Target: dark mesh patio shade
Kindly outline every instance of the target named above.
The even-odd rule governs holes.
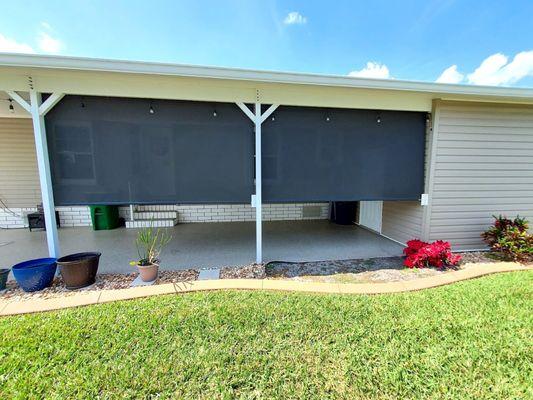
[[[182,101],[153,101],[142,99],[67,96],[46,115],[46,124],[55,200],[57,205],[107,204],[248,203],[254,190],[254,137],[252,123],[235,104]],[[263,202],[294,202],[372,200],[417,200],[423,191],[425,124],[425,113],[315,108],[282,106],[262,125],[263,169]]]
[[[249,203],[253,189],[254,137],[251,122],[235,104],[180,101],[152,101],[141,99],[67,96],[46,115],[46,125],[55,201],[57,205],[125,204],[228,203]],[[153,115],[149,111],[151,105],[154,111]]]
[[[274,114],[275,119],[270,118],[262,125],[263,169],[263,202],[348,201],[355,200],[417,200],[423,192],[425,133],[425,113],[413,112],[380,111],[295,107],[281,106]]]

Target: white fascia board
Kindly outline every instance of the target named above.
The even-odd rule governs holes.
[[[533,101],[533,89],[524,88],[499,87],[433,83],[411,81],[359,78],[344,76],[266,71],[219,67],[117,60],[71,57],[0,53],[0,66],[31,68],[58,69],[141,74],[223,79],[262,82],[347,87],[432,93],[441,97],[448,95],[465,95],[527,99]]]

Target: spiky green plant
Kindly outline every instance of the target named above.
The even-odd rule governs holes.
[[[172,237],[170,234],[160,228],[154,228],[151,223],[149,227],[141,228],[138,233],[136,240],[136,244],[138,255],[138,260],[131,263],[133,265],[146,266],[159,263],[160,259],[159,258],[160,254],[164,247],[168,244]]]

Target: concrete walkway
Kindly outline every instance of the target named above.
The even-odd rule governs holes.
[[[377,294],[405,292],[431,288],[495,273],[525,270],[532,270],[532,267],[514,263],[474,264],[466,265],[464,269],[426,278],[401,282],[358,284],[329,283],[317,282],[303,282],[290,280],[246,279],[203,280],[184,283],[174,283],[114,290],[100,290],[69,293],[63,296],[46,299],[33,299],[20,301],[6,300],[0,300],[0,316],[14,315],[47,311],[139,298],[150,296],[168,294],[180,294],[197,291],[234,289],[247,290],[269,290],[303,292],[342,294]]]
[[[401,255],[403,247],[397,243],[359,227],[337,225],[325,220],[291,221],[264,222],[264,261],[317,261],[384,257]],[[226,266],[241,266],[255,262],[255,224],[251,222],[229,222],[227,223],[206,223],[182,224],[170,229],[172,234],[172,240],[163,252],[161,268],[165,270],[179,270],[191,268],[218,268]],[[135,245],[136,230],[123,228],[107,231],[93,231],[90,227],[58,229],[62,254],[90,251],[100,251],[102,255],[98,273],[128,273],[135,272],[128,263],[138,257]],[[0,267],[8,267],[25,260],[47,256],[45,232],[41,231],[30,232],[26,229],[0,230]]]

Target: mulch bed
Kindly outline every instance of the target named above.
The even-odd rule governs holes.
[[[472,263],[493,263],[502,261],[496,258],[489,252],[467,252],[461,253],[462,259],[461,264]]]
[[[220,279],[262,279],[266,278],[265,269],[264,264],[251,264],[251,265],[239,267],[225,267],[221,269],[220,275]]]
[[[419,269],[410,269],[403,267],[403,257],[383,257],[385,258],[358,259],[331,261],[292,263],[279,262],[267,264],[266,273],[267,278],[278,279],[291,279],[301,281],[326,282],[333,283],[377,283],[407,281],[442,274],[454,269],[423,268]],[[468,263],[480,263],[497,262],[499,261],[488,257],[488,252],[469,252],[461,254],[463,258],[461,265]]]
[[[403,267],[401,257],[387,257],[381,258],[293,263],[277,262],[266,264],[253,264],[237,267],[221,267],[220,279],[290,279],[306,281],[339,282],[352,283],[373,282],[385,282],[402,281],[441,274],[448,271],[431,268],[409,270]],[[122,289],[129,288],[137,273],[129,274],[99,274],[94,285],[74,291],[66,290],[61,277],[56,277],[50,287],[38,292],[27,293],[21,290],[14,280],[8,281],[6,290],[0,293],[0,299],[20,300],[32,298],[45,298],[71,295],[83,291],[90,291],[106,289]],[[155,284],[186,282],[198,280],[199,269],[188,269],[177,271],[160,270],[158,279]],[[498,262],[498,260],[491,258],[487,252],[462,253],[463,263],[487,263]]]
[[[0,293],[0,299],[20,300],[32,298],[46,298],[71,295],[76,293],[99,290],[120,289],[129,288],[133,280],[138,276],[135,272],[128,274],[99,274],[97,275],[95,284],[78,290],[68,290],[64,285],[62,278],[59,276],[55,278],[51,286],[37,292],[26,293],[17,284],[15,280],[7,281],[6,290]],[[158,279],[155,284],[184,282],[197,280],[199,274],[199,270],[190,269],[178,271],[160,271]]]

